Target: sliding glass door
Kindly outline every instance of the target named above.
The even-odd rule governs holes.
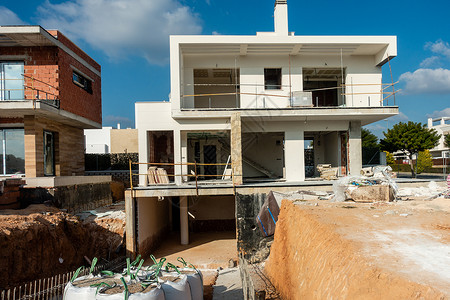
[[[1,91],[0,96],[0,100],[3,100],[7,101],[12,100],[24,100],[24,82],[23,78],[24,70],[24,62],[0,62],[0,89]]]
[[[0,163],[1,168],[0,171],[0,175],[24,174],[25,172],[24,133],[24,129],[2,129],[0,132],[1,149],[0,152],[1,156]]]

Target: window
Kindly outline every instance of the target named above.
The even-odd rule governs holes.
[[[23,78],[24,70],[24,62],[0,62],[0,100],[6,100],[4,101],[15,100],[24,100],[24,82]]]
[[[264,73],[265,87],[266,90],[280,90],[282,82],[281,77],[282,71],[281,73],[281,68],[266,68],[268,69],[264,69]]]
[[[77,72],[73,71],[73,82],[80,87],[89,93],[92,94],[92,81],[88,79],[84,76]]]
[[[1,165],[0,173],[1,175],[14,174],[24,174],[25,172],[24,133],[24,129],[4,129],[0,131],[0,167]]]
[[[52,132],[44,131],[44,175],[47,176],[54,176],[55,174],[54,169],[55,171],[54,156],[54,135]]]

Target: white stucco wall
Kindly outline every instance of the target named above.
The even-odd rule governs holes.
[[[101,129],[88,129],[84,130],[85,140],[85,154],[103,154],[110,153],[111,143],[110,132],[113,127],[104,127]]]

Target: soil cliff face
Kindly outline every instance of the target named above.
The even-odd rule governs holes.
[[[430,286],[411,281],[400,273],[386,271],[367,259],[367,255],[361,249],[361,244],[343,236],[336,225],[343,218],[353,215],[355,210],[336,208],[345,214],[333,215],[329,213],[325,220],[320,207],[316,208],[309,206],[296,205],[290,201],[284,199],[276,228],[275,237],[269,258],[266,264],[265,271],[284,299],[447,299],[448,296]],[[358,228],[361,224],[355,223],[351,229],[355,234],[359,232]]]
[[[0,263],[2,270],[0,277],[0,287],[5,288],[36,279],[48,277],[73,270],[84,263],[84,255],[92,259],[95,256],[101,258],[114,258],[116,249],[123,242],[124,221],[117,219],[97,219],[89,218],[85,221],[81,221],[75,216],[62,212],[55,208],[50,208],[43,205],[34,205],[24,210],[16,211],[3,211],[0,217]]]

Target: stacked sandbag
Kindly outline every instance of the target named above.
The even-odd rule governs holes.
[[[79,268],[71,280],[65,287],[63,300],[184,300],[203,300],[203,278],[201,273],[191,264],[186,263],[181,257],[177,259],[182,265],[178,267],[170,263],[166,263],[166,258],[161,258],[158,263],[153,255],[151,257],[154,262],[153,266],[143,267],[144,260],[139,257],[132,262],[127,257],[127,266],[122,273],[116,273],[108,271],[103,271],[98,274],[93,274],[93,272],[97,258],[94,259],[88,275],[78,277],[83,267]]]

